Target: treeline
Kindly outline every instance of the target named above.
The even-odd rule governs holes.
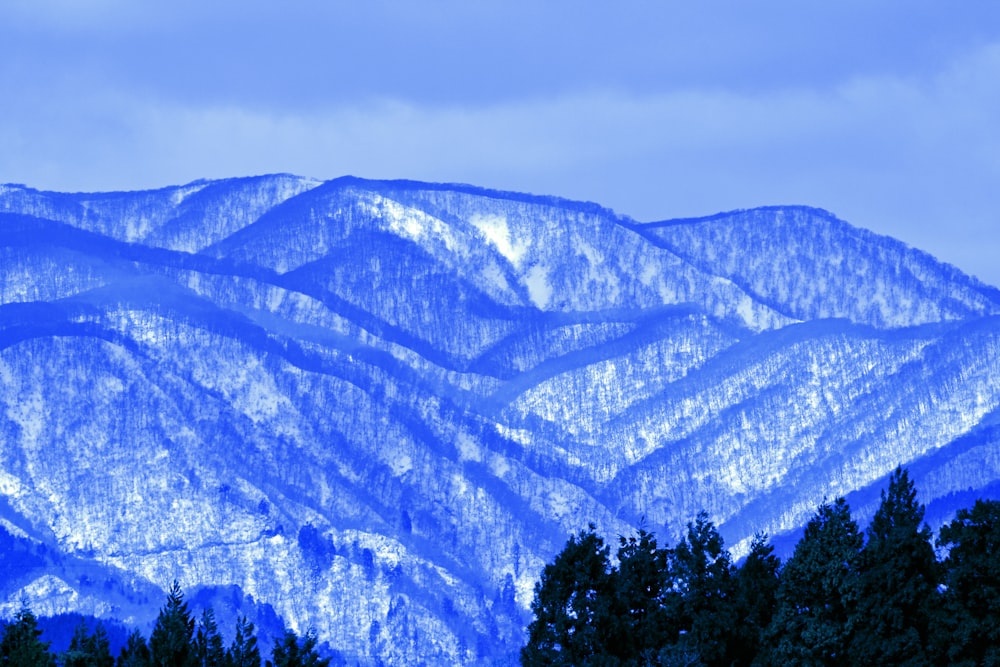
[[[242,616],[237,618],[233,642],[225,647],[211,608],[204,610],[197,622],[190,611],[179,585],[175,582],[158,616],[148,642],[137,629],[131,633],[117,657],[113,656],[107,634],[100,622],[91,634],[82,622],[77,628],[66,651],[58,654],[50,652],[48,642],[42,640],[36,617],[27,605],[23,605],[11,623],[4,628],[0,648],[0,666],[9,667],[262,667],[262,657],[258,647],[254,624]],[[268,667],[328,667],[329,659],[321,658],[316,649],[317,637],[310,631],[302,638],[287,628],[282,637],[274,643],[270,660],[263,662]]]
[[[736,567],[717,530],[702,512],[673,549],[659,546],[654,535],[641,528],[635,536],[618,538],[617,566],[610,560],[610,548],[591,526],[570,539],[536,584],[528,642],[521,652],[522,665],[612,666],[853,665],[963,666],[1000,665],[1000,501],[978,501],[941,529],[936,545],[943,557],[937,557],[929,528],[923,523],[924,511],[906,471],[897,468],[866,533],[860,531],[844,498],[820,505],[788,561],[782,565],[764,536],[755,537],[746,560]]]

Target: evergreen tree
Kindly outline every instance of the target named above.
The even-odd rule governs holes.
[[[225,656],[222,639],[219,633],[215,619],[214,612],[210,607],[203,611],[194,640],[194,664],[198,667],[223,667]]]
[[[168,596],[167,602],[160,611],[150,638],[149,645],[151,664],[155,667],[191,667],[195,664],[193,646],[194,621],[190,613],[179,584],[175,581]]]
[[[536,587],[531,607],[536,619],[529,625],[529,640],[520,653],[522,664],[526,667],[549,665],[578,667],[597,664],[608,656],[607,636],[610,632],[608,615],[610,610],[610,567],[608,559],[609,549],[591,524],[588,531],[582,531],[576,536],[572,536],[553,562],[546,566]]]
[[[116,667],[150,667],[152,664],[150,652],[146,642],[140,632],[136,629],[131,632],[127,640],[126,645],[121,649],[116,663]]]
[[[941,529],[938,546],[950,548],[944,563],[944,580],[945,588],[943,609],[937,625],[939,629],[938,652],[947,664],[961,667],[979,665],[1000,665],[1000,501],[977,500],[972,509],[959,510],[954,520]]]
[[[61,656],[60,662],[63,667],[91,667],[92,663],[87,648],[88,635],[85,621],[82,618],[80,622],[76,627],[68,648]]]
[[[735,591],[732,602],[735,621],[733,632],[733,645],[734,665],[750,665],[761,651],[764,631],[769,626],[774,610],[779,579],[780,560],[773,554],[774,548],[762,533],[753,538],[749,553],[736,574]]]
[[[666,592],[669,550],[658,548],[655,536],[640,527],[637,536],[620,538],[620,547],[617,554],[620,567],[611,574],[611,586],[613,598],[609,648],[612,654],[624,665],[638,665],[648,663],[664,643],[669,634],[668,619],[663,604],[663,596]]]
[[[314,632],[309,631],[301,641],[293,631],[286,629],[282,638],[276,641],[272,654],[272,659],[267,662],[268,667],[328,667],[330,660],[321,658],[316,650],[317,638]]]
[[[846,666],[852,664],[848,655],[849,640],[848,625],[848,588],[863,540],[857,525],[851,517],[849,506],[843,498],[838,498],[831,504],[824,502],[806,526],[804,535],[782,571],[776,595],[775,613],[765,634],[766,651],[758,659],[758,663],[775,665]]]
[[[226,667],[261,667],[261,656],[257,645],[254,624],[248,621],[246,617],[241,615],[237,618],[234,639],[226,654]]]
[[[86,623],[82,619],[75,630],[68,649],[61,656],[60,662],[63,667],[113,667],[115,663],[110,651],[110,644],[102,623],[98,623],[93,634],[88,634]]]
[[[850,653],[854,664],[908,665],[916,667],[932,664],[928,653],[931,611],[937,597],[937,565],[931,542],[931,530],[923,523],[924,507],[916,501],[916,492],[906,470],[898,467],[891,477],[888,491],[883,490],[880,505],[867,531],[868,540],[860,556],[857,575],[852,585],[852,596],[856,604],[851,620],[852,639]]]
[[[87,650],[93,659],[93,663],[95,667],[114,667],[115,662],[111,653],[110,642],[103,623],[98,621],[94,631],[87,641]]]
[[[731,598],[734,591],[733,566],[729,552],[724,548],[724,540],[703,510],[693,523],[689,523],[687,533],[673,550],[670,567],[674,590],[673,596],[667,596],[668,610],[672,622],[685,634],[682,645],[694,650],[701,662],[708,666],[731,664],[735,658],[732,654],[732,632],[736,619],[732,617]]]
[[[54,657],[48,652],[49,644],[40,639],[41,632],[37,625],[37,619],[25,602],[12,621],[4,630],[3,637],[0,641],[0,664],[4,667],[55,667]]]

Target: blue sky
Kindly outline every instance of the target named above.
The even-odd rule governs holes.
[[[805,204],[826,208],[851,223],[901,239],[1000,287],[1000,2],[738,0],[686,2],[523,0],[282,0],[263,1],[7,0],[0,12],[0,180],[59,190],[137,189],[222,177],[284,171],[326,179],[342,175],[455,182],[596,201],[643,221],[771,204]]]

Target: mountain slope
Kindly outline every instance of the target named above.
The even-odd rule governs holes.
[[[61,194],[0,185],[0,528],[73,566],[42,559],[2,582],[0,611],[12,611],[25,593],[40,612],[81,611],[149,624],[160,601],[149,592],[179,581],[219,606],[266,604],[299,631],[312,626],[348,662],[484,664],[518,649],[536,576],[569,535],[593,520],[605,534],[625,534],[641,520],[669,540],[704,507],[738,552],[759,529],[778,535],[796,531],[825,496],[854,493],[862,517],[889,470],[906,463],[939,520],[976,493],[995,493],[1000,483],[996,418],[1000,410],[1000,292],[897,242],[853,227],[820,210],[792,207],[736,212],[699,220],[639,224],[596,205],[458,186],[343,178],[324,183],[282,175],[208,182],[139,193]]]

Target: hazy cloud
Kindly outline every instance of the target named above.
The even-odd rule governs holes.
[[[149,188],[201,178],[284,171],[325,178],[346,174],[460,182],[594,200],[640,219],[695,215],[762,204],[799,203],[821,206],[852,222],[920,246],[999,285],[1000,225],[993,203],[1000,170],[1000,43],[982,17],[951,11],[945,21],[936,3],[841,5],[803,10],[802,3],[769,2],[755,12],[745,3],[719,3],[723,14],[643,1],[623,12],[609,6],[582,12],[575,3],[430,2],[417,11],[410,3],[181,3],[175,7],[106,0],[83,5],[65,0],[44,0],[50,14],[18,1],[0,34],[0,86],[9,93],[0,112],[0,179],[55,189]]]

